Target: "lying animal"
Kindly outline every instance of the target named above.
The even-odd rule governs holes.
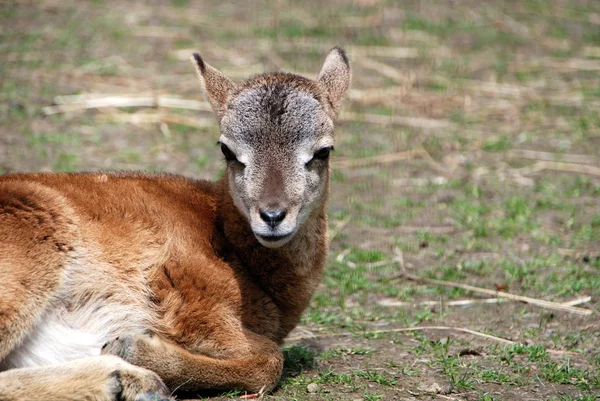
[[[269,391],[278,384],[284,359],[279,345],[298,322],[320,279],[327,251],[327,220],[325,206],[329,190],[329,156],[334,144],[334,118],[351,78],[350,64],[343,50],[335,47],[329,54],[316,81],[288,73],[272,73],[255,76],[238,86],[195,53],[193,57],[203,91],[217,114],[221,129],[219,144],[228,166],[222,180],[212,183],[177,176],[136,173],[23,174],[0,175],[0,400],[144,400],[168,394],[170,390],[237,389],[250,392]]]

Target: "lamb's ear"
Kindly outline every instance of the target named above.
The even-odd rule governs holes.
[[[339,47],[335,47],[330,51],[325,60],[324,64],[316,81],[324,88],[330,102],[335,112],[339,109],[340,104],[350,84],[351,78],[351,69],[349,60],[344,50]]]
[[[217,115],[219,120],[223,117],[227,107],[227,102],[231,94],[236,88],[236,84],[219,71],[203,61],[201,57],[198,53],[194,53],[191,58],[192,62],[196,69],[199,79],[202,91],[206,96],[211,104],[213,109]]]

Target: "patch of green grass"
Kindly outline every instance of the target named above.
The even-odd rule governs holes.
[[[73,172],[78,170],[79,163],[79,159],[77,154],[69,152],[59,152],[57,156],[53,167],[54,171],[61,172]]]
[[[378,401],[383,399],[385,397],[382,395],[377,395],[368,391],[367,391],[363,393],[363,401]]]
[[[358,35],[355,42],[356,44],[366,46],[388,46],[390,43],[389,39],[385,35],[377,33],[369,33],[371,32],[360,35]]]
[[[283,348],[284,358],[284,375],[289,376],[297,376],[307,369],[314,369],[316,363],[315,360],[315,356],[312,351],[307,348],[302,346],[295,345],[287,347]]]
[[[194,162],[195,164],[195,168],[200,171],[202,171],[206,168],[208,164],[212,159],[210,156],[206,155],[201,155],[196,158]]]
[[[342,356],[359,355],[370,355],[377,351],[375,350],[369,349],[361,347],[335,347],[337,348],[332,348],[324,352],[319,355],[319,359],[325,360],[335,358]]]
[[[501,136],[503,137],[493,138],[487,139],[482,147],[483,150],[491,152],[499,152],[507,150],[512,147],[512,143],[511,139],[505,136]]]
[[[582,390],[600,389],[600,376],[583,369],[572,366],[569,359],[565,361],[561,362],[555,362],[551,361],[543,364],[541,377],[551,382],[559,384],[568,384],[573,385]]]
[[[599,400],[596,394],[589,393],[587,394],[581,394],[574,396],[570,395],[566,395],[554,396],[547,400],[549,401],[595,401]]]
[[[410,377],[415,376],[420,376],[423,372],[422,370],[416,367],[412,366],[403,366],[402,369],[402,374]],[[396,367],[398,366],[393,366]]]
[[[421,335],[417,335],[416,337],[420,339],[419,345],[415,349],[416,355],[425,354],[432,354],[435,365],[439,367],[446,376],[454,388],[462,390],[470,390],[475,388],[476,378],[474,375],[473,367],[466,363],[464,359],[450,353],[450,347],[455,341],[449,337],[441,340],[431,341],[427,340],[425,336]]]
[[[394,386],[397,381],[382,373],[368,370],[357,370],[347,373],[339,373],[329,369],[328,369],[319,373],[319,377],[315,382],[322,384],[341,384],[358,388],[360,387],[359,380],[361,379],[367,382],[379,384],[386,386]]]
[[[483,202],[476,199],[476,198],[461,196],[454,200],[454,201],[451,205],[451,213],[458,223],[467,228],[473,229],[476,237],[486,237],[488,233],[485,220],[490,212],[490,208]]]
[[[59,132],[55,133],[44,133],[28,134],[28,142],[31,147],[38,148],[45,148],[46,146],[67,145],[78,146],[80,143],[80,136],[69,133],[62,133]]]
[[[316,382],[319,383],[330,384],[334,384],[355,385],[356,377],[352,374],[344,374],[338,373],[330,369],[319,373],[319,377]]]
[[[255,26],[253,29],[253,33],[258,36],[262,36],[272,38],[282,37],[293,38],[297,38],[309,36],[318,37],[327,37],[332,34],[331,27],[324,25],[308,25],[300,19],[286,18],[278,22],[277,26],[274,27],[270,26]]]
[[[491,394],[487,393],[482,393],[484,394],[481,394],[478,400],[479,401],[500,401],[500,398],[498,398]]]
[[[504,347],[500,355],[500,359],[507,362],[511,362],[515,355],[526,355],[529,361],[533,362],[544,361],[548,360],[549,356],[543,345],[537,344],[531,345],[527,345],[516,343]]]
[[[425,19],[414,16],[410,16],[405,19],[403,24],[403,28],[407,30],[417,30],[429,32],[436,33],[441,30],[439,26]]]
[[[479,377],[481,378],[482,382],[489,383],[493,383],[507,385],[517,385],[522,384],[518,377],[505,373],[500,370],[496,369],[487,368],[482,370],[478,372]]]
[[[480,123],[480,118],[477,116],[458,110],[459,111],[452,111],[448,116],[451,121],[458,124],[465,125],[470,125]]]
[[[356,370],[352,372],[356,377],[366,379],[367,381],[388,386],[394,386],[397,382],[393,379],[388,377],[388,376],[376,371],[368,370]]]
[[[127,163],[140,163],[142,160],[142,155],[137,151],[130,149],[125,149],[120,152],[119,159]]]
[[[355,308],[351,311],[347,311],[344,314],[344,310],[340,304],[340,299],[335,297],[336,307],[328,308],[310,308],[303,316],[301,321],[313,323],[325,327],[343,328],[352,331],[359,331],[364,330],[364,324],[355,322],[355,318],[360,318],[364,311],[358,308]]]
[[[567,39],[569,35],[567,29],[563,26],[557,23],[553,23],[555,24],[550,25],[548,33],[549,36],[558,39]]]
[[[600,45],[600,33],[597,28],[598,27],[594,27],[584,32],[583,36],[583,40],[588,43],[596,46]]]
[[[535,74],[534,74],[530,71],[516,71],[515,74],[515,78],[521,83],[526,83],[531,81],[535,79]]]

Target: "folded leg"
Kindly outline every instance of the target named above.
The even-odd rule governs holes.
[[[115,356],[104,355],[95,357],[84,358],[60,365],[43,367],[34,367],[8,370],[0,373],[0,401],[73,401],[82,400],[115,401],[121,400],[134,401],[155,401],[166,400],[167,389],[157,374],[146,369],[132,365]]]
[[[108,343],[103,349],[103,353],[117,355],[135,365],[144,367],[157,373],[170,388],[188,391],[203,389],[225,390],[236,389],[249,392],[270,391],[277,385],[283,368],[283,356],[280,347],[269,339],[251,332],[245,332],[244,336],[247,347],[248,351],[230,358],[215,358],[193,353],[175,344],[166,341],[157,336],[140,335],[121,337]]]

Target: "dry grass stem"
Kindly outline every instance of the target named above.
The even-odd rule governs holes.
[[[403,73],[399,70],[387,64],[368,58],[357,58],[356,63],[362,66],[390,79],[396,83],[404,87],[408,86],[412,86],[415,80],[415,75],[410,73],[409,74]]]
[[[523,302],[544,308],[553,310],[562,311],[585,316],[591,315],[593,311],[586,309],[562,304],[550,301],[542,300],[524,296],[516,295],[500,291],[486,289],[464,284],[447,281],[442,281],[415,276],[403,270],[398,277],[402,277],[412,281],[429,284],[454,288],[460,288],[467,291],[483,294],[495,297],[504,298]]]
[[[198,128],[203,128],[215,126],[216,122],[210,118],[190,117],[168,113],[156,112],[145,112],[129,113],[111,112],[96,116],[99,120],[126,123],[136,125],[162,123],[167,123],[178,124]]]
[[[568,306],[572,306],[579,305],[581,304],[590,302],[592,300],[591,296],[582,296],[573,300],[562,303],[563,305]]]
[[[406,93],[406,88],[399,86],[392,86],[390,87],[361,90],[357,89],[351,89],[348,94],[348,98],[354,101],[360,102],[364,104],[389,103],[402,96]]]
[[[585,57],[596,58],[600,58],[600,46],[584,46],[582,50],[582,55]]]
[[[420,148],[401,152],[384,154],[361,158],[353,159],[344,159],[333,162],[333,166],[336,168],[349,168],[362,167],[374,165],[395,163],[401,161],[419,158],[424,160],[435,170],[442,174],[447,174],[449,171],[434,160],[425,149]]]
[[[331,243],[335,238],[345,227],[350,221],[351,220],[351,216],[349,215],[340,221],[337,221],[332,229],[330,230],[329,235],[329,243]]]
[[[465,80],[460,81],[465,85],[466,89],[470,90],[470,91],[486,93],[501,97],[520,98],[526,95],[531,95],[535,93],[535,89],[518,85],[485,81]]]
[[[478,304],[496,304],[513,300],[513,301],[517,301],[513,299],[501,298],[497,298],[474,299],[469,299],[446,301],[424,301],[416,302],[398,301],[391,299],[382,299],[376,302],[380,305],[387,307],[396,307],[411,306],[415,307],[424,306],[466,306]],[[592,300],[591,296],[582,296],[572,300],[560,304],[566,306],[574,306],[589,302]]]
[[[575,258],[581,258],[585,256],[590,256],[594,257],[595,255],[600,258],[600,249],[576,249],[560,248],[556,248],[557,253],[563,256]]]
[[[530,69],[534,70],[543,69],[552,70],[556,73],[560,72],[579,71],[600,71],[600,61],[577,58],[573,58],[565,60],[561,60],[553,58],[547,57],[537,59],[534,61],[529,61],[521,63],[515,63],[515,67],[525,70]]]
[[[62,103],[57,105],[44,107],[42,110],[44,114],[49,115],[69,112],[86,109],[91,109],[113,107],[148,107],[171,108],[186,109],[204,111],[212,111],[209,104],[202,101],[182,99],[177,97],[165,96],[108,96],[104,97],[90,97],[76,98],[71,102],[66,96],[61,99]]]
[[[424,306],[468,306],[478,304],[495,304],[505,302],[509,300],[502,298],[489,298],[487,299],[466,299],[462,300],[442,301],[426,301],[414,302],[398,301],[390,299],[382,299],[377,302],[380,306],[391,307],[396,307],[411,306],[415,307]]]
[[[588,155],[555,153],[522,149],[511,149],[506,152],[508,158],[521,158],[541,161],[562,162],[581,164],[585,164],[600,165],[600,158]]]
[[[560,162],[546,161],[538,161],[532,168],[532,172],[544,170],[552,170],[566,172],[570,172],[589,175],[600,176],[600,167],[590,165]]]

